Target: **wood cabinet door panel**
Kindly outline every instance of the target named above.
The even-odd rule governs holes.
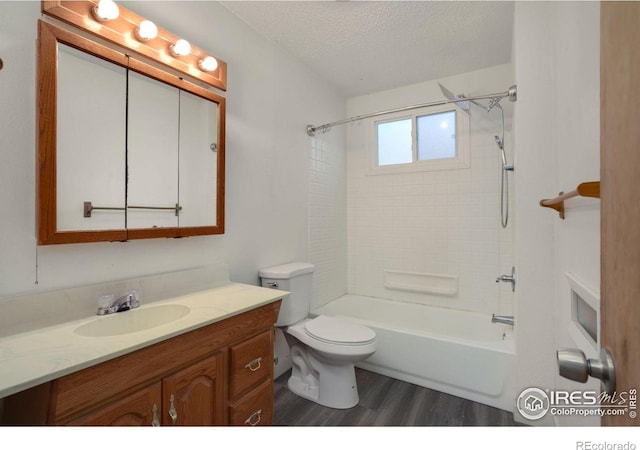
[[[160,413],[162,400],[161,389],[161,383],[158,382],[138,391],[133,394],[104,407],[80,417],[66,424],[68,425],[77,426],[83,425],[92,426],[151,426],[154,419],[154,406],[155,404],[158,417]]]
[[[189,426],[204,425],[222,425],[224,401],[223,380],[223,368],[218,356],[212,356],[163,379],[163,408],[162,425],[185,425]]]

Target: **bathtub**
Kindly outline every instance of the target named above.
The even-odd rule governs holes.
[[[357,365],[357,367],[508,411],[513,411],[515,396],[515,352],[512,326],[500,324],[492,324],[490,315],[349,294],[333,301],[313,311],[313,313],[344,317],[372,328],[377,334],[377,349],[374,355]]]

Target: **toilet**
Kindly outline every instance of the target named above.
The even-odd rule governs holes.
[[[276,325],[282,328],[290,348],[292,371],[288,384],[290,391],[297,395],[325,406],[338,409],[345,409],[357,406],[359,399],[354,364],[371,356],[376,351],[375,332],[371,329],[342,318],[321,315],[313,318],[309,317],[312,289],[313,264],[302,262],[294,262],[260,270],[259,274],[263,287],[273,288],[290,292],[290,295],[283,300]]]

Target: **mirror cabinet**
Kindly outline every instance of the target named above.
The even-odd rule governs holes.
[[[38,244],[50,244],[107,241],[220,234],[224,232],[225,99],[209,89],[143,57],[134,57],[130,51],[40,20],[38,35]]]

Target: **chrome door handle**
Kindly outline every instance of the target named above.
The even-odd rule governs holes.
[[[251,416],[244,421],[244,424],[252,426],[257,426],[261,419],[262,410],[260,409],[252,414]]]
[[[557,358],[559,369],[559,373],[562,377],[583,383],[587,381],[589,376],[600,379],[602,383],[603,390],[610,395],[614,393],[616,385],[614,363],[611,353],[606,349],[602,349],[600,353],[600,359],[587,359],[585,355],[581,350],[575,349],[559,349],[557,352]]]
[[[261,357],[260,357],[251,361],[244,366],[246,368],[253,372],[258,371],[261,367]]]
[[[157,415],[158,410],[157,405],[155,402],[152,408],[152,426],[155,427],[160,426],[160,422]]]
[[[175,399],[173,394],[171,394],[170,399],[170,408],[168,412],[169,415],[172,420],[172,425],[174,425],[177,423],[178,415],[176,408],[174,403]]]

